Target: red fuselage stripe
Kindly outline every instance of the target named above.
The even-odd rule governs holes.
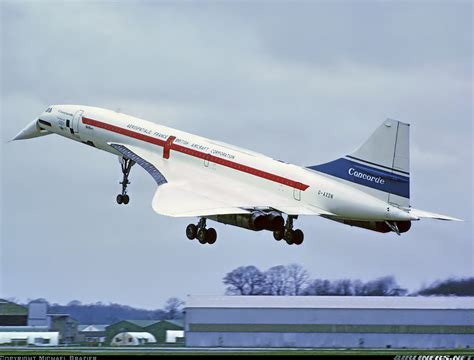
[[[309,186],[296,181],[291,180],[284,177],[254,168],[225,159],[216,156],[192,149],[171,142],[169,149],[214,163],[262,178],[285,185],[295,188],[302,191],[306,190]],[[84,117],[82,119],[83,124],[93,126],[127,136],[163,147],[166,145],[166,141],[147,135],[139,133],[126,129],[92,119]]]

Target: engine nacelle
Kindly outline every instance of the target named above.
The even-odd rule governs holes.
[[[267,230],[273,231],[284,227],[284,220],[282,216],[277,212],[263,213],[265,212],[255,212],[251,214],[236,214],[218,215],[208,216],[209,219],[222,223],[256,231]]]
[[[266,220],[265,229],[272,231],[277,230],[284,228],[284,220],[281,214],[277,212],[274,211],[269,213],[266,216]]]
[[[353,226],[359,227],[378,232],[385,233],[393,231],[385,222],[379,221],[366,221],[344,220],[336,220],[348,225]],[[411,221],[397,221],[396,224],[401,234],[402,233],[407,232],[411,226]]]
[[[245,228],[250,230],[259,231],[264,229],[266,224],[266,217],[264,213],[253,213],[251,214],[234,214],[220,215],[208,216],[209,219],[225,224]]]

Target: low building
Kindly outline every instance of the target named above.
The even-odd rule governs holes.
[[[49,322],[49,329],[52,331],[58,331],[60,335],[60,344],[73,344],[78,342],[78,321],[74,319],[68,314],[48,314]]]
[[[147,344],[156,343],[155,337],[151,334],[147,332],[123,332],[114,336],[111,342],[111,346],[130,346],[143,345]]]
[[[60,344],[72,344],[78,342],[77,332],[78,322],[68,314],[52,314],[48,313],[48,303],[43,299],[31,301],[28,305],[28,326],[36,326],[46,327],[51,331],[55,331],[59,332],[59,340]]]
[[[19,305],[12,302],[4,299],[0,299],[0,326],[26,326],[28,323],[28,309],[24,306]]]
[[[47,346],[57,346],[59,343],[59,333],[48,331],[48,328],[42,327],[35,327],[21,326],[17,327],[11,326],[0,326],[0,345],[16,345],[20,346],[24,345]]]
[[[50,344],[53,345],[58,343],[63,344],[72,344],[77,342],[77,321],[72,318],[69,314],[48,314],[48,303],[41,299],[30,302],[27,307],[16,304],[12,302],[0,299],[0,332],[2,332],[3,340],[7,340],[11,336],[15,344],[23,342],[30,344],[35,343],[41,344],[42,338],[44,338],[44,345]],[[58,333],[57,338],[52,334]],[[6,333],[11,333],[7,337]],[[19,333],[17,337],[14,333]],[[36,339],[33,334],[37,335]]]
[[[107,325],[78,325],[78,343],[85,343],[90,345],[93,344],[103,344],[105,341],[106,332],[105,331]]]
[[[105,343],[110,344],[115,335],[125,332],[148,332],[154,336],[158,344],[166,344],[166,334],[167,330],[184,330],[183,320],[123,320],[106,327],[106,336]]]
[[[271,347],[380,348],[474,348],[474,298],[438,297],[307,296],[189,296],[186,302],[185,315],[185,332],[186,346],[200,347]]]
[[[184,331],[182,330],[167,330],[166,333],[166,343],[171,344],[171,343],[175,343],[184,342]]]

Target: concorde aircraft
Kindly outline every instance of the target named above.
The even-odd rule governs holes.
[[[117,204],[128,204],[130,200],[127,190],[130,171],[134,164],[138,164],[152,176],[158,186],[152,201],[152,208],[159,214],[176,217],[199,217],[199,222],[187,225],[186,235],[190,240],[197,239],[202,244],[214,244],[217,238],[215,228],[207,228],[207,219],[255,231],[269,230],[277,241],[285,240],[287,244],[301,245],[305,234],[299,229],[294,229],[294,221],[301,215],[317,215],[345,224],[384,233],[393,232],[399,235],[409,230],[412,221],[427,218],[446,220],[460,220],[452,217],[415,209],[410,206],[409,139],[409,124],[390,119],[385,120],[366,141],[351,154],[320,165],[303,167],[276,160],[262,154],[160,125],[134,117],[101,108],[77,105],[54,105],[48,107],[42,114],[19,133],[13,140],[27,139],[52,134],[57,134],[119,156],[123,176],[121,193],[116,196]]]

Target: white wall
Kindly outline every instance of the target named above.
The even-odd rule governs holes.
[[[9,343],[16,341],[26,341],[28,344],[40,346],[57,346],[59,338],[59,332],[0,332],[0,344],[4,344]]]

